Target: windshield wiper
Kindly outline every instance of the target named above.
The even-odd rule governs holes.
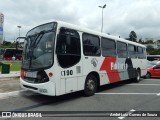
[[[30,46],[35,48],[38,44],[42,38],[45,33],[45,31],[42,31],[39,33],[38,34],[33,41],[32,46]]]
[[[29,58],[30,56],[29,63],[29,70],[31,68],[33,55],[34,48],[36,48],[36,47],[42,38],[45,33],[45,31],[42,31],[39,33],[38,34],[33,41],[33,44],[32,42],[30,43],[29,52]]]

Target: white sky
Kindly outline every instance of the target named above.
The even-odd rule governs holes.
[[[18,25],[22,26],[21,31],[21,36],[25,36],[26,32],[32,28],[40,24],[53,21],[55,20],[59,20],[67,22],[99,31],[101,30],[101,9],[97,6],[107,4],[106,8],[104,10],[104,22],[103,33],[109,33],[113,35],[120,36],[126,38],[129,36],[130,31],[134,30],[139,38],[143,39],[148,37],[151,38],[160,38],[160,0],[0,0],[0,13],[3,13],[5,18],[4,23],[4,31],[6,40],[13,40],[17,37],[19,32],[17,27]]]

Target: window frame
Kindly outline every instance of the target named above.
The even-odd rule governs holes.
[[[65,27],[61,27],[60,29],[62,28],[71,30],[75,32],[77,32],[75,33],[79,36],[77,37],[78,36],[74,37],[79,39],[79,46],[80,44],[79,48],[80,46],[79,55],[80,57],[81,55],[81,39],[80,35],[78,31],[74,29]],[[58,52],[57,48],[58,50],[57,45],[58,41],[57,40],[58,40],[60,35],[69,36],[71,40],[72,36],[73,38],[74,36],[67,34],[62,33],[64,34],[60,34],[60,30],[58,34],[57,37],[56,44],[56,49],[55,47],[56,51],[56,54],[58,54]],[[75,55],[76,55],[76,54],[75,53]],[[78,55],[78,54],[77,53],[77,55]]]
[[[137,58],[137,46],[133,44],[128,44],[128,57],[131,58]],[[134,48],[135,56],[134,57],[130,57],[130,52],[134,52],[133,51],[129,51],[129,46],[133,46]]]
[[[116,42],[114,39],[103,37],[101,37],[101,52],[103,57],[108,57],[104,55],[103,54],[103,50],[102,43],[103,39],[107,39],[106,40],[114,42],[115,50],[114,48],[115,52],[115,55],[109,55],[107,56],[116,57],[117,55],[117,49],[116,51],[117,47]]]
[[[118,58],[128,58],[128,44],[124,42],[120,41],[116,41],[117,51],[117,56]],[[126,45],[126,50],[125,50],[127,54],[126,55],[125,57],[124,56],[122,57],[119,56],[119,54],[118,50],[120,50],[118,46],[118,43],[121,43]],[[121,50],[122,52],[122,49]],[[124,51],[124,50],[123,49],[123,51]]]
[[[137,46],[137,57],[139,59],[145,59],[144,48],[139,46]],[[138,47],[139,49],[140,47],[142,51],[140,53],[139,51]],[[142,55],[143,53],[143,57]]]
[[[100,37],[97,35],[92,34],[84,32],[82,34],[82,40],[83,54],[85,56],[89,56],[100,57],[102,52],[101,51],[101,44]],[[84,42],[83,44],[84,40],[84,35],[88,35],[91,36],[99,38],[98,39],[99,46],[98,44],[99,48],[99,51],[100,53],[96,55],[96,54],[93,55],[85,54],[84,47]]]
[[[79,31],[71,28],[63,27],[62,27],[59,29],[63,28],[76,32],[76,34],[79,36],[73,36],[69,34],[61,33],[61,31],[59,31],[56,42],[56,49],[55,47],[56,51],[57,59],[58,63],[61,67],[65,69],[65,68],[69,68],[74,66],[80,62],[81,58],[81,48],[82,50],[81,45],[81,36],[79,32],[77,32]],[[59,53],[58,50],[57,46],[58,48],[58,42],[60,38],[60,35],[65,35],[63,36],[69,37],[70,41],[72,37],[73,38],[79,39],[77,40],[80,42],[76,43],[77,45],[79,43],[79,48],[80,48],[78,52],[80,53],[76,54],[64,53]],[[62,63],[61,65],[62,61],[60,63],[60,56],[74,56],[79,57],[77,61],[73,64],[73,63],[70,65],[67,64],[65,67]]]

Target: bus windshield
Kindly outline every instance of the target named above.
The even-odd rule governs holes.
[[[54,43],[56,32],[55,34],[56,28],[56,23],[49,23],[37,27],[31,30],[27,33],[26,40],[24,43],[23,54],[22,68],[27,69],[38,69],[50,67],[53,63],[54,57],[53,53],[54,47]]]

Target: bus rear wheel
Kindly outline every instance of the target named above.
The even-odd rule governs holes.
[[[94,95],[97,89],[97,79],[94,75],[91,75],[87,76],[85,83],[84,90],[85,97],[86,96],[90,96]]]
[[[141,78],[141,74],[140,70],[137,70],[137,75],[135,79],[135,82],[139,82]]]

